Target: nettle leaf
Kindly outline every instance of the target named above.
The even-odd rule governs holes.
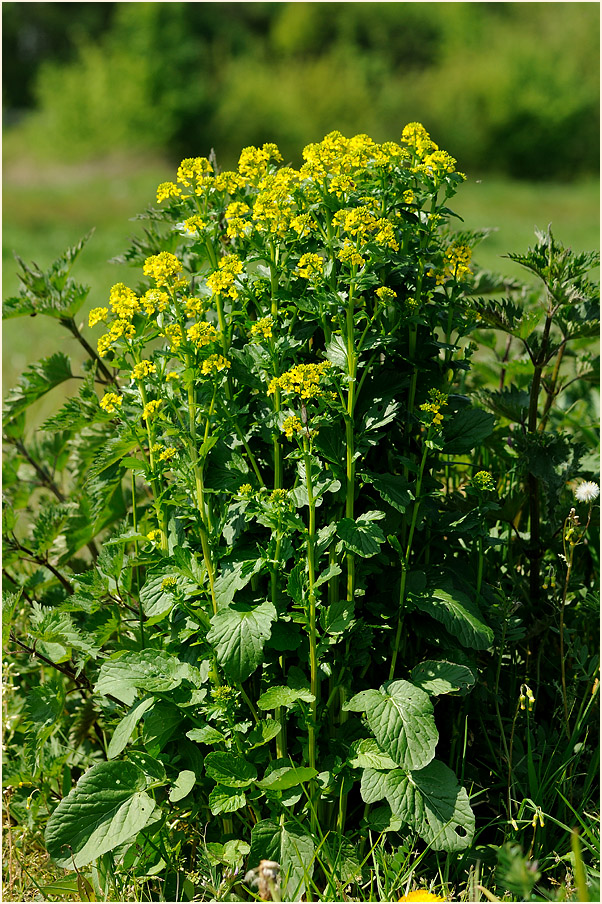
[[[367,482],[373,485],[382,498],[400,512],[405,513],[407,507],[414,498],[411,483],[402,477],[386,474],[381,475],[369,472],[362,472],[361,478]]]
[[[145,792],[146,780],[144,772],[131,762],[103,762],[95,765],[85,773],[67,797],[63,798],[49,819],[45,833],[45,843],[50,856],[58,866],[67,869],[80,868],[132,838],[154,819],[155,803]]]
[[[267,602],[255,607],[245,603],[233,603],[226,609],[221,610],[211,618],[212,627],[207,636],[207,640],[214,645],[219,663],[223,668],[229,679],[236,683],[244,681],[252,674],[262,661],[265,642],[270,636],[272,623],[277,619],[276,609],[271,603]]]
[[[466,594],[449,585],[444,588],[430,589],[421,594],[408,594],[411,601],[417,608],[433,617],[444,625],[446,629],[466,647],[479,650],[489,649],[493,641],[493,631],[484,622],[476,603],[471,600]]]
[[[492,433],[495,425],[495,415],[476,408],[463,408],[453,414],[450,420],[445,422],[443,434],[444,445],[442,451],[446,454],[466,454],[479,445]]]
[[[304,688],[293,688],[285,686],[273,686],[263,693],[259,698],[257,702],[258,708],[264,710],[272,710],[282,706],[289,708],[293,706],[300,701],[310,703],[315,699],[313,694]]]
[[[378,512],[369,512],[354,520],[350,518],[344,518],[338,522],[336,530],[347,549],[365,558],[372,557],[380,551],[380,545],[385,542],[385,535],[375,521],[384,518],[384,513]]]
[[[274,860],[280,864],[283,899],[289,901],[300,901],[306,891],[307,881],[313,874],[315,845],[309,833],[302,827],[291,821],[285,821],[283,825],[267,820],[262,820],[253,827],[251,834],[251,849],[248,862],[259,864],[262,859]]]
[[[417,665],[411,672],[411,679],[413,684],[431,695],[440,695],[469,689],[474,685],[476,678],[472,671],[467,666],[445,661],[436,661],[428,660]]]
[[[50,681],[45,684],[31,689],[28,693],[25,707],[26,747],[32,770],[35,774],[41,766],[44,745],[50,737],[60,726],[59,720],[62,714],[65,703],[65,690],[58,682]]]
[[[12,421],[31,405],[56,386],[73,377],[69,358],[61,351],[56,353],[30,366],[22,375],[17,386],[9,391],[5,400],[4,418],[8,421]]]
[[[244,791],[216,785],[209,794],[209,803],[211,811],[215,816],[221,813],[229,813],[237,811],[246,805],[246,797]]]
[[[247,788],[257,779],[257,772],[255,766],[242,757],[226,752],[214,751],[206,755],[204,763],[207,775],[218,783],[229,788]]]
[[[358,711],[365,711],[368,723],[381,749],[392,757],[396,763],[408,769],[419,769],[425,766],[434,758],[438,735],[434,720],[433,707],[428,694],[406,681],[401,680],[385,684],[380,689],[361,692],[353,697],[345,706],[345,710]]]
[[[164,651],[149,649],[139,652],[126,652],[117,658],[107,660],[102,664],[94,692],[105,695],[110,694],[129,704],[133,702],[133,691],[140,689],[151,692],[167,692],[179,686],[184,679],[196,685],[198,681],[198,670],[189,664],[182,662]]]

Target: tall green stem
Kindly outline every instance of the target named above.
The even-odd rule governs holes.
[[[315,553],[316,511],[311,475],[311,466],[308,437],[304,436],[303,441],[303,450],[309,511],[309,521],[307,539],[308,582],[309,596],[309,608],[308,617],[310,656],[310,689],[313,696],[308,732],[309,764],[311,768],[316,769],[316,741],[317,711],[320,687],[318,677],[317,639],[315,580]],[[317,787],[314,779],[310,784],[310,794],[312,802],[311,817],[312,830],[316,830],[316,799]]]
[[[354,343],[354,285],[353,278],[350,282],[349,296],[346,317],[348,372],[349,379],[345,422],[346,426],[346,502],[345,513],[347,518],[354,519],[355,483],[355,459],[354,416],[356,397],[357,355]],[[347,600],[353,603],[355,592],[355,555],[351,552],[347,552]]]
[[[406,589],[407,576],[413,541],[421,500],[420,494],[428,451],[428,447],[425,441],[417,480],[415,498],[407,543],[401,564],[401,574],[398,623],[389,675],[389,680],[393,679],[400,647],[403,623]]]

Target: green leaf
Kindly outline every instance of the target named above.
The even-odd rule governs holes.
[[[399,769],[388,773],[385,781],[386,797],[394,814],[417,831],[424,840],[435,850],[444,850],[450,852],[461,851],[470,846],[474,833],[475,821],[466,790],[460,786],[454,773],[442,762],[434,760],[422,770],[408,774]]]
[[[69,359],[62,351],[56,353],[30,366],[22,375],[17,386],[10,390],[6,397],[4,415],[7,421],[13,420],[32,404],[56,386],[73,377]]]
[[[237,591],[247,586],[251,579],[261,568],[262,560],[256,557],[251,560],[247,559],[240,561],[223,561],[221,574],[216,579],[214,585],[215,598],[219,609],[228,607],[233,600]]]
[[[242,757],[226,752],[213,751],[205,757],[205,768],[208,776],[217,782],[230,788],[245,788],[250,786],[257,777],[256,767]]]
[[[209,795],[209,803],[211,811],[215,816],[221,813],[229,813],[237,811],[246,805],[246,797],[244,791],[225,787],[218,785],[212,789]]]
[[[245,603],[233,603],[226,609],[221,610],[211,618],[212,627],[207,636],[207,640],[214,645],[219,663],[230,680],[236,683],[246,680],[262,662],[264,645],[270,635],[272,623],[277,619],[276,609],[271,603],[267,602],[255,607]]]
[[[193,729],[187,732],[186,735],[192,741],[209,745],[221,742],[225,740],[225,736],[221,732],[209,725],[207,725],[202,727]]]
[[[95,691],[103,695],[110,694],[128,703],[132,702],[131,693],[126,692],[137,689],[153,692],[167,692],[179,686],[183,680],[188,680],[196,685],[198,681],[198,672],[190,664],[182,662],[164,651],[149,649],[139,652],[125,652],[117,658],[106,660],[101,667]]]
[[[382,770],[396,769],[398,764],[388,755],[381,750],[374,739],[370,738],[354,742],[351,748],[348,760],[350,765],[354,768],[358,768]]]
[[[410,482],[401,477],[388,474],[377,474],[369,472],[362,472],[360,476],[364,480],[373,485],[382,498],[389,504],[402,513],[405,513],[407,507],[414,498]]]
[[[345,709],[355,711],[365,711],[368,723],[381,749],[392,757],[396,763],[407,769],[419,769],[425,766],[433,759],[438,738],[433,712],[433,707],[428,694],[406,681],[402,680],[385,684],[378,690],[371,690],[359,693],[346,704]]]
[[[273,686],[263,693],[257,701],[258,708],[264,710],[272,710],[282,706],[289,708],[295,705],[298,701],[311,702],[315,699],[313,694],[304,688],[295,689],[285,686]]]
[[[462,408],[454,414],[450,420],[445,422],[443,434],[443,447],[442,451],[446,454],[465,454],[481,444],[493,431],[495,424],[495,415],[476,408]]]
[[[163,749],[183,720],[184,716],[179,708],[171,704],[156,699],[153,705],[145,716],[142,738],[145,747],[153,756],[157,756]]]
[[[146,780],[143,771],[130,762],[105,762],[96,764],[82,776],[74,789],[60,803],[49,819],[45,833],[45,843],[50,856],[58,866],[67,869],[80,868],[132,838],[154,819],[155,803],[145,792]]]
[[[371,512],[360,516],[355,520],[346,517],[337,523],[337,533],[347,548],[358,555],[367,558],[376,555],[380,550],[380,546],[386,539],[380,527],[373,522],[377,518],[383,518],[385,514],[378,512]]]
[[[325,356],[332,364],[340,368],[346,373],[348,373],[348,352],[346,343],[343,337],[339,334],[334,334],[326,347]]]
[[[259,721],[254,727],[252,731],[246,736],[245,743],[246,748],[250,750],[264,745],[278,735],[282,729],[282,725],[278,721],[271,719]]]
[[[184,770],[179,773],[169,792],[169,799],[172,803],[181,800],[188,795],[195,785],[196,780],[196,776],[194,772],[190,770]]]
[[[263,779],[257,782],[258,786],[264,789],[274,791],[283,791],[303,783],[309,781],[317,775],[317,770],[309,767],[283,766],[267,770]]]
[[[354,623],[354,604],[350,601],[337,601],[324,608],[320,612],[320,623],[324,631],[331,635],[341,634]]]
[[[253,827],[251,834],[251,849],[248,860],[249,864],[259,864],[262,859],[272,860],[280,863],[283,900],[299,902],[307,890],[307,881],[313,874],[315,845],[307,830],[289,820],[282,825],[268,820],[262,820]]]
[[[488,649],[493,641],[493,631],[483,622],[481,614],[476,604],[464,593],[454,588],[450,585],[446,585],[445,589],[439,588],[428,590],[422,594],[409,594],[412,603],[419,609],[442,623],[448,631],[466,647],[478,650]]]
[[[167,783],[167,778],[164,765],[161,761],[152,757],[145,751],[130,749],[127,754],[127,758],[136,765],[144,772],[147,782],[147,786],[163,784]]]
[[[456,692],[460,690],[471,688],[475,682],[475,674],[466,666],[445,661],[427,660],[416,666],[411,672],[411,679],[413,684],[431,695],[438,695]]]
[[[112,759],[121,753],[126,746],[137,724],[144,714],[153,704],[154,698],[149,696],[134,705],[116,727],[108,747],[107,754],[108,759]]]

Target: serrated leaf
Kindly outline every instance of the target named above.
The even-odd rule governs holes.
[[[257,772],[255,766],[242,757],[226,752],[215,751],[206,755],[204,763],[207,775],[218,783],[230,788],[247,788],[257,779]]]
[[[355,520],[346,517],[340,520],[337,525],[337,532],[347,549],[365,558],[372,557],[380,551],[380,545],[385,542],[385,537],[381,529],[370,516],[374,514],[384,517],[381,513],[366,513]]]
[[[396,763],[407,769],[419,769],[425,766],[433,759],[438,738],[433,712],[433,706],[428,694],[406,681],[401,680],[385,684],[378,690],[362,692],[351,699],[345,708],[354,711],[365,711],[368,723],[381,749],[392,757]]]
[[[320,623],[323,629],[327,634],[334,635],[342,633],[354,623],[354,604],[350,601],[337,601],[328,606],[323,608],[320,612]]]
[[[271,710],[283,706],[289,708],[299,701],[308,702],[313,702],[314,696],[311,692],[303,688],[295,689],[285,686],[273,686],[261,695],[257,702],[258,708],[264,710]]]
[[[196,684],[199,673],[190,664],[182,662],[164,651],[149,649],[140,652],[126,652],[117,658],[106,660],[101,667],[95,689],[96,693],[113,695],[131,704],[132,699],[126,700],[119,693],[132,689],[139,689],[151,692],[167,692],[179,686],[184,679]]]
[[[245,739],[245,745],[248,750],[264,745],[277,736],[282,731],[282,725],[275,720],[271,719],[259,721]]]
[[[199,728],[192,729],[186,733],[186,737],[195,742],[209,745],[223,742],[226,738],[221,732],[209,725],[206,725]]]
[[[387,754],[382,751],[374,739],[370,738],[353,742],[348,759],[349,764],[354,768],[372,769],[379,770],[388,770],[397,768],[397,763]]]
[[[264,645],[270,635],[272,623],[277,619],[276,609],[271,603],[266,602],[258,606],[252,606],[245,603],[233,603],[226,609],[221,610],[211,618],[212,627],[207,636],[207,640],[214,645],[219,663],[230,680],[238,684],[247,679],[262,662]]]
[[[476,408],[462,408],[453,415],[445,424],[443,434],[443,453],[448,454],[466,454],[479,445],[492,433],[495,425],[495,418],[492,414]]]
[[[472,671],[466,666],[445,661],[434,660],[427,660],[416,666],[411,672],[411,679],[413,684],[431,695],[438,695],[456,692],[462,689],[472,688],[476,680]]]
[[[315,845],[311,837],[302,827],[291,821],[286,822],[282,825],[268,820],[262,820],[253,827],[251,834],[251,849],[248,860],[249,864],[259,864],[262,859],[272,860],[280,863],[283,900],[299,902],[307,890],[307,881],[313,874]]]
[[[62,352],[57,352],[52,355],[30,366],[22,375],[17,386],[8,391],[5,401],[4,417],[8,421],[13,420],[31,405],[56,386],[71,378],[72,374],[69,358]]]
[[[74,789],[59,804],[50,817],[45,832],[45,840],[48,853],[58,866],[67,869],[80,868],[132,838],[152,820],[155,807],[154,801],[145,793],[146,781],[144,773],[134,764],[126,762],[107,762],[96,764],[82,776]]]
[[[421,594],[410,594],[410,599],[416,607],[442,623],[449,632],[459,640],[466,647],[479,650],[489,649],[493,641],[493,631],[483,622],[481,614],[476,604],[463,592],[446,585],[445,589],[441,588],[430,589]]]
[[[237,591],[247,586],[251,579],[261,568],[262,560],[256,557],[251,560],[247,559],[240,561],[225,561],[222,565],[221,573],[216,579],[214,585],[215,598],[219,609],[228,607],[232,601]]]
[[[196,776],[194,772],[190,770],[183,770],[178,775],[171,788],[169,795],[169,800],[173,803],[181,800],[188,795],[195,785],[196,780]]]
[[[209,803],[211,811],[215,816],[221,813],[229,813],[237,811],[246,805],[246,796],[243,790],[229,788],[218,785],[212,789],[209,795]]]

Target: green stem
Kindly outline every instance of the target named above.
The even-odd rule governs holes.
[[[401,573],[398,622],[389,675],[389,680],[393,679],[400,647],[404,614],[407,574],[417,520],[421,502],[420,494],[428,452],[428,447],[425,441],[417,480],[415,498],[407,544],[401,566]]]
[[[346,317],[348,372],[349,379],[345,422],[346,432],[346,502],[345,513],[347,518],[354,519],[355,481],[355,475],[356,471],[355,460],[354,425],[354,413],[356,401],[356,388],[357,356],[354,345],[354,285],[352,277],[350,283],[349,296]],[[353,603],[355,592],[355,555],[351,552],[347,552],[347,600]]]
[[[313,698],[311,705],[310,718],[308,732],[309,764],[311,768],[316,769],[316,740],[317,712],[319,693],[317,646],[316,603],[315,588],[315,530],[316,526],[315,503],[311,475],[311,465],[309,453],[309,439],[304,435],[303,440],[303,452],[305,468],[309,510],[309,523],[307,539],[308,580],[309,588],[309,620],[310,672],[310,688]],[[311,809],[311,823],[312,831],[316,831],[316,805],[317,787],[314,779],[310,783],[310,795],[313,805]]]
[[[139,620],[140,627],[141,649],[145,649],[144,624],[144,615],[139,591],[138,570],[137,564],[134,569],[134,575],[138,592]],[[134,533],[137,533],[136,493],[134,474],[132,470],[131,475],[132,509],[133,525]],[[138,545],[137,540],[134,540],[134,550],[135,560],[138,556]]]

